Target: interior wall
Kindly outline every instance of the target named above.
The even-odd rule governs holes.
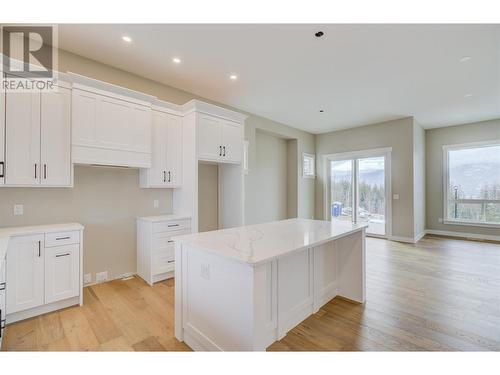
[[[298,177],[299,173],[298,152],[298,143],[296,139],[291,139],[286,141],[287,145],[287,218],[298,218]]]
[[[484,235],[500,236],[500,229],[474,226],[455,225],[451,225],[440,223],[439,220],[443,218],[444,213],[443,202],[443,151],[442,146],[500,139],[500,119],[486,121],[455,126],[426,130],[426,221],[427,229],[454,232],[468,233]]]
[[[162,189],[139,189],[138,169],[127,169],[81,166],[75,166],[74,188],[0,188],[0,226],[19,226],[55,223],[77,222],[84,225],[84,272],[93,274],[94,281],[96,272],[108,271],[108,278],[115,278],[136,270],[136,217],[143,216],[161,215],[171,212],[170,191]],[[13,204],[24,204],[24,216],[13,216]],[[159,200],[159,208],[153,208],[154,200]]]
[[[283,139],[262,131],[257,131],[255,139],[256,145],[256,149],[255,178],[256,184],[250,188],[252,194],[255,198],[256,204],[250,208],[246,215],[247,224],[251,224],[267,222],[286,219],[288,214],[287,202],[287,141]]]
[[[172,213],[172,189],[139,189],[138,171],[129,170],[122,173],[108,169],[100,171],[96,168],[83,171],[78,167],[74,189],[40,188],[0,188],[0,227],[75,221],[86,224],[85,239],[84,273],[94,273],[108,269],[111,277],[136,271],[136,262],[135,226],[131,226],[136,215],[155,215]],[[254,115],[136,75],[65,51],[59,50],[58,70],[62,72],[69,71],[145,93],[176,104],[183,104],[195,98],[250,115],[245,124],[245,138],[250,141],[249,158],[251,171],[245,180],[246,193],[245,208],[252,207],[257,204],[256,196],[251,191],[254,175],[258,170],[255,163],[255,129],[261,129],[277,132],[298,139],[299,151],[314,153],[314,136],[304,132],[259,116]],[[313,215],[314,199],[314,183],[306,180],[299,188],[299,212],[304,218]],[[94,212],[90,211],[83,203],[85,195],[81,196],[76,193],[82,189],[81,183],[88,184],[85,188],[93,191],[92,195]],[[25,204],[25,212],[23,216],[12,216],[13,204]],[[161,202],[159,209],[153,209],[153,197]],[[114,193],[109,195],[99,192],[100,187]],[[128,212],[126,217],[116,217],[117,212]],[[113,200],[114,196],[122,197],[121,201]],[[126,246],[122,240],[126,238]]]
[[[425,164],[425,130],[414,120],[413,145],[413,170],[414,174],[413,179],[414,185],[413,189],[414,193],[414,237],[420,237],[425,233],[426,225],[426,217],[425,213],[426,207],[426,193],[425,195],[426,187]]]
[[[414,238],[414,226],[413,213],[414,209],[413,190],[413,118],[409,117],[392,121],[316,135],[316,165],[317,169],[316,188],[316,218],[325,219],[324,187],[325,179],[324,163],[323,156],[329,154],[358,151],[388,147],[392,147],[391,164],[392,194],[399,194],[399,200],[392,200],[392,235],[409,240]]]
[[[200,232],[210,231],[218,229],[218,166],[214,164],[199,163],[198,170],[198,228]]]

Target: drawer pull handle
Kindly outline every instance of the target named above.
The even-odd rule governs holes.
[[[56,257],[60,257],[69,256],[70,254],[71,253],[66,253],[64,254],[57,254]]]
[[[5,290],[6,288],[6,283],[4,282],[2,283],[0,283],[0,290]]]
[[[166,241],[169,243],[173,243],[175,241],[171,240]]]
[[[166,263],[173,263],[176,261],[174,260],[170,260]]]
[[[59,237],[55,239],[57,240],[66,240],[72,238],[69,236],[65,236],[67,237]]]
[[[177,227],[180,225],[178,224],[169,224],[168,227]]]

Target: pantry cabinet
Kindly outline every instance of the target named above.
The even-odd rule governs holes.
[[[12,186],[71,186],[70,125],[70,104],[71,90],[64,87],[58,87],[57,91],[48,93],[6,93],[5,98],[5,185]]]
[[[155,110],[152,115],[152,164],[151,168],[140,170],[140,186],[144,188],[179,188],[182,184],[182,124],[181,117],[177,115]]]
[[[198,159],[202,160],[226,163],[241,163],[243,151],[243,129],[240,124],[214,116],[203,114],[199,116],[198,125]]]

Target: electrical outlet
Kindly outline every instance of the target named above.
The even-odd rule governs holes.
[[[21,204],[17,204],[15,205],[14,206],[14,210],[13,214],[17,216],[19,215],[23,215],[23,205]]]
[[[153,202],[153,204],[154,208],[158,208],[159,206],[159,200],[156,200],[156,198]]]
[[[86,273],[88,274],[84,274],[84,284],[88,284],[92,282],[92,274],[90,273]]]
[[[395,200],[399,200],[399,194],[393,194],[393,199]]]
[[[108,277],[108,273],[107,271],[103,271],[103,272],[96,273],[96,282],[103,282],[107,281]]]
[[[210,268],[209,264],[205,263],[201,264],[201,277],[207,280],[210,280]]]

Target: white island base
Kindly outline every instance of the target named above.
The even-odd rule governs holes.
[[[293,219],[276,222],[195,234],[174,238],[176,243],[175,294],[175,337],[195,350],[244,351],[263,351],[274,342],[281,339],[293,328],[336,296],[341,296],[359,303],[365,302],[365,225],[348,223]]]

